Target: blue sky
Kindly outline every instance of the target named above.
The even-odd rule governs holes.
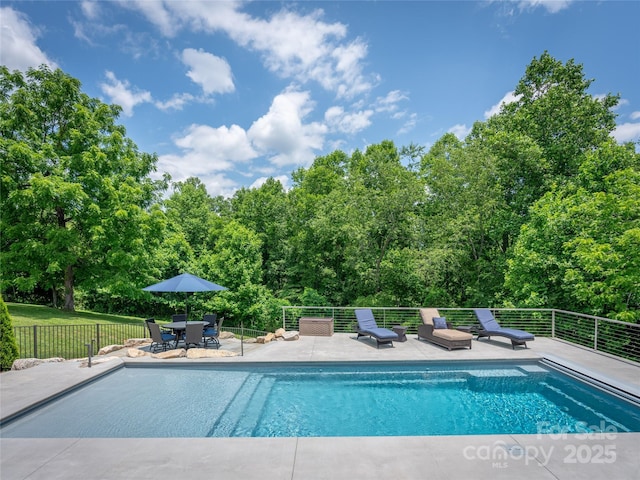
[[[449,131],[463,138],[475,121],[485,121],[510,95],[530,62],[546,50],[562,62],[572,59],[584,66],[585,77],[596,79],[591,88],[592,95],[621,94],[615,137],[618,141],[640,141],[640,41],[637,32],[640,21],[640,1],[505,0],[501,1],[357,1],[289,2],[175,1],[123,1],[3,1],[1,9],[0,61],[11,69],[22,70],[45,63],[80,79],[86,94],[123,107],[119,121],[140,150],[159,155],[158,172],[168,172],[176,182],[197,175],[205,184],[210,194],[229,196],[242,187],[260,186],[271,175],[289,188],[291,171],[310,165],[315,157],[340,149],[348,153],[388,139],[400,147],[411,143],[428,147]]]

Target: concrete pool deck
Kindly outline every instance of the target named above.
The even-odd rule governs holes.
[[[381,479],[464,478],[517,479],[635,478],[640,468],[640,433],[612,433],[594,435],[504,435],[405,437],[221,438],[117,438],[0,439],[0,478],[6,480],[105,479],[261,479]],[[244,356],[199,360],[160,360],[144,357],[132,359],[119,357],[89,368],[80,368],[78,362],[47,363],[22,371],[5,372],[0,375],[0,418],[5,418],[29,406],[125,363],[190,363],[357,361],[490,360],[546,358],[583,371],[610,384],[623,387],[633,395],[640,396],[640,365],[616,359],[548,338],[538,338],[525,349],[513,350],[505,339],[473,341],[473,350],[448,350],[416,339],[415,335],[409,335],[407,342],[377,349],[370,339],[356,339],[354,334],[336,334],[331,337],[303,337],[293,342],[274,342],[264,345],[244,345]],[[223,339],[222,348],[239,351],[239,341]]]

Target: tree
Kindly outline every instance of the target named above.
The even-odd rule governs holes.
[[[262,248],[263,277],[265,285],[273,291],[281,291],[286,282],[286,256],[288,249],[289,227],[289,204],[285,190],[280,182],[272,178],[268,178],[264,184],[257,188],[248,189],[244,188],[237,191],[231,201],[233,218],[257,234],[261,242]]]
[[[14,362],[19,356],[19,352],[13,330],[12,321],[5,303],[2,297],[0,296],[0,370],[6,370],[10,369]]]
[[[608,94],[599,99],[587,92],[594,80],[584,78],[583,65],[575,63],[573,58],[564,64],[545,51],[540,57],[532,60],[514,91],[517,100],[504,106],[500,114],[489,120],[490,124],[495,122],[500,125],[497,129],[518,132],[531,138],[542,150],[543,156],[549,164],[552,174],[558,179],[564,180],[576,175],[585,153],[607,141],[608,137],[615,127],[615,115],[611,109],[618,104],[619,96]]]
[[[115,123],[121,109],[117,106],[107,105],[82,93],[80,82],[61,71],[43,67],[31,69],[24,75],[18,72],[10,73],[4,66],[0,70],[0,152],[2,156],[1,187],[2,226],[1,265],[4,289],[10,284],[22,291],[30,291],[38,287],[52,290],[55,303],[57,290],[63,285],[65,294],[64,309],[75,309],[74,288],[79,284],[91,289],[128,284],[140,274],[149,248],[158,241],[164,217],[154,203],[165,182],[152,182],[148,176],[155,168],[156,156],[139,152],[135,144],[126,137],[125,129]]]
[[[524,225],[510,262],[505,284],[520,306],[552,306],[633,321],[640,320],[640,225],[640,155],[634,151],[633,145],[619,146],[611,140],[586,156],[577,177],[574,181],[547,194],[534,205],[530,222]]]

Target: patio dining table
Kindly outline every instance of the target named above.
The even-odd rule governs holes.
[[[162,325],[163,328],[171,329],[176,335],[176,349],[178,344],[178,343],[184,336],[184,332],[186,331],[186,327],[187,323],[189,324],[196,325],[200,324],[204,326],[204,327],[208,326],[211,322],[199,321],[187,321],[189,322],[182,321],[177,322],[172,322]]]

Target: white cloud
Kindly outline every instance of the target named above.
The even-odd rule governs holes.
[[[418,118],[416,113],[412,113],[409,117],[409,118],[398,131],[398,135],[406,134],[414,129],[417,123]]]
[[[235,89],[231,72],[231,68],[228,63],[224,58],[218,57],[201,49],[197,50],[190,48],[186,48],[182,53],[182,62],[190,68],[187,75],[192,81],[201,86],[205,94],[224,93],[233,92]]]
[[[100,11],[99,3],[96,1],[81,1],[81,8],[82,12],[87,19],[91,20],[95,20],[99,17]]]
[[[207,187],[208,192],[212,195],[231,196],[238,187],[237,183],[228,177],[228,173],[235,170],[238,163],[246,163],[258,156],[249,141],[245,130],[235,124],[230,127],[223,126],[216,128],[205,125],[192,125],[174,140],[174,144],[183,151],[179,154],[160,155],[158,159],[158,172],[169,173],[174,181],[183,181],[190,177],[198,177]]]
[[[463,140],[471,131],[471,127],[468,127],[464,124],[456,124],[448,130],[449,133],[453,133],[458,139]]]
[[[613,132],[612,131],[612,136],[620,143],[640,141],[640,123],[624,123],[617,126]]]
[[[408,100],[409,98],[405,93],[398,90],[393,90],[388,93],[385,97],[378,97],[376,101],[376,108],[375,106],[377,112],[395,112],[399,108],[398,103],[404,100]]]
[[[10,70],[17,70],[24,71],[32,67],[36,68],[43,64],[47,65],[53,69],[57,68],[56,63],[48,58],[46,54],[37,46],[36,41],[40,33],[38,29],[30,24],[28,18],[24,14],[9,7],[0,7],[0,64],[5,66]]]
[[[640,111],[635,111],[630,114],[630,118],[633,120],[639,119],[640,117]]]
[[[179,93],[173,95],[169,100],[165,101],[155,101],[154,105],[161,110],[165,111],[172,110],[182,110],[184,106],[197,99],[193,95],[186,93]]]
[[[293,78],[300,82],[315,81],[325,89],[334,92],[340,97],[349,98],[370,91],[378,80],[377,76],[364,76],[363,71],[363,61],[367,55],[367,45],[361,38],[346,42],[347,27],[340,22],[328,23],[322,20],[324,13],[318,9],[305,16],[284,8],[266,19],[258,18],[242,12],[243,2],[221,2],[201,1],[179,2],[167,1],[161,2],[131,1],[121,3],[124,7],[138,10],[165,35],[170,37],[183,28],[210,33],[222,31],[241,46],[260,53],[267,69],[285,78]]]
[[[521,97],[521,95],[514,95],[514,91],[508,91],[498,103],[494,105],[488,110],[484,112],[485,119],[487,119],[494,115],[499,114],[504,104],[505,105],[518,101]]]
[[[121,81],[117,79],[114,73],[107,70],[105,74],[109,83],[101,83],[100,87],[104,94],[110,98],[110,102],[121,106],[124,115],[129,117],[133,115],[133,111],[134,107],[142,103],[147,103],[152,102],[152,97],[149,91],[139,91],[136,89],[131,89],[128,81]]]
[[[333,131],[350,134],[356,133],[366,128],[371,125],[371,118],[374,112],[370,109],[360,111],[352,113],[345,113],[344,108],[340,106],[334,106],[327,109],[324,116],[327,126]]]
[[[327,130],[325,125],[315,122],[304,124],[303,120],[312,110],[314,105],[310,98],[309,92],[303,92],[289,89],[275,97],[268,112],[263,116],[254,122],[248,131],[248,135],[255,148],[263,153],[271,155],[270,160],[273,164],[281,167],[287,165],[309,165],[314,157],[313,151],[322,148]]]
[[[557,13],[569,7],[574,0],[516,0],[521,10],[534,9],[540,6],[544,7],[549,13]]]

